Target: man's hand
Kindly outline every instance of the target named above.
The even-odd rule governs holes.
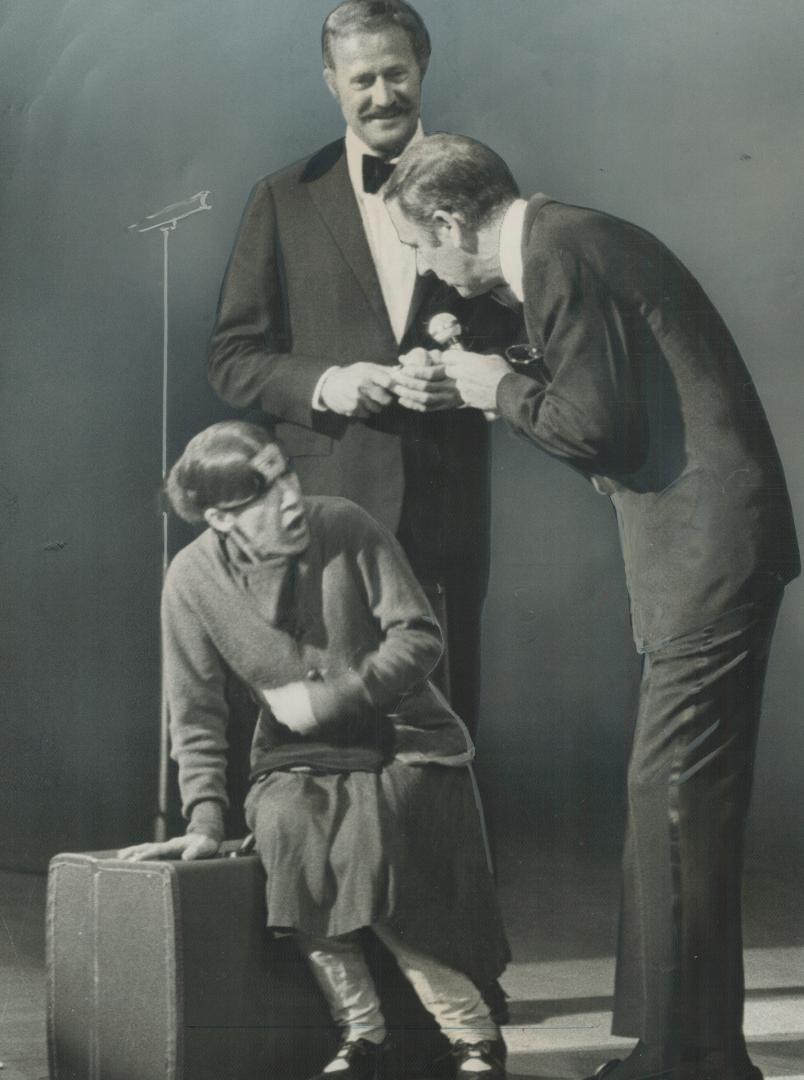
[[[177,837],[161,842],[153,842],[130,846],[118,851],[117,857],[127,861],[147,861],[179,857],[184,861],[213,857],[219,850],[219,843],[211,838],[200,833],[190,833],[183,836]]]
[[[303,682],[294,682],[276,688],[259,691],[269,706],[276,720],[297,734],[305,735],[313,732],[319,727],[313,714],[308,690]]]
[[[345,367],[332,369],[326,376],[320,388],[319,396],[322,404],[330,411],[346,416],[362,418],[379,411],[394,399],[389,390],[393,380],[393,375],[390,369],[379,364],[364,362],[359,362]]]
[[[393,389],[401,406],[416,411],[429,412],[460,407],[463,403],[453,380],[447,377],[443,361],[444,354],[439,350],[428,351],[423,348],[417,348],[400,357],[400,368],[396,369],[394,375]]]
[[[485,355],[459,350],[449,350],[444,355],[445,366],[447,376],[454,380],[463,401],[468,405],[482,410],[487,413],[496,411],[497,403],[497,388],[503,377],[512,370],[502,357],[494,355]]]

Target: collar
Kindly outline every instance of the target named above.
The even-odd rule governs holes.
[[[256,602],[263,617],[269,624],[278,628],[289,630],[295,627],[304,604],[304,591],[309,573],[308,549],[298,555],[272,556],[257,563],[243,563],[235,546],[225,538],[219,538],[221,554],[229,569],[240,585]]]
[[[506,282],[519,301],[524,302],[523,280],[522,237],[523,239],[525,215],[528,204],[526,199],[517,199],[507,209],[501,225],[499,247],[499,259],[502,272]]]
[[[376,152],[370,148],[347,126],[345,141],[347,164],[350,180],[355,193],[360,197],[364,197],[362,173],[362,155],[379,156]],[[421,121],[419,119],[417,127],[408,145],[418,141],[424,137]],[[401,155],[390,159],[392,163],[396,163]]]

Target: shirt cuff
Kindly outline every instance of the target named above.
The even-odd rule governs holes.
[[[265,691],[264,695],[269,705],[274,711],[276,718],[280,723],[284,723],[298,734],[304,736],[309,735],[317,731],[319,726],[313,711],[308,685],[304,682],[298,682],[281,687],[281,703],[277,712],[275,704],[272,700],[273,691]],[[292,714],[293,721],[292,725],[282,718],[288,713]]]
[[[322,402],[321,395],[324,383],[332,371],[337,370],[338,366],[334,365],[325,370],[318,380],[314,389],[312,397],[312,409],[315,411],[328,411],[326,405]]]

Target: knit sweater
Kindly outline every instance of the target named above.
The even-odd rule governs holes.
[[[441,632],[395,538],[361,509],[347,500],[324,496],[305,499],[312,536],[307,551],[298,559],[276,558],[254,565],[238,561],[225,539],[210,528],[176,555],[168,571],[162,596],[163,674],[170,717],[172,755],[177,762],[183,813],[192,820],[191,829],[221,835],[222,809],[226,807],[227,704],[225,693],[227,670],[234,672],[251,690],[261,707],[251,751],[251,777],[289,765],[376,769],[392,757],[410,763],[467,764],[474,752],[466,729],[427,678],[442,653]],[[278,722],[258,692],[294,682],[305,682],[317,730],[300,737]]]

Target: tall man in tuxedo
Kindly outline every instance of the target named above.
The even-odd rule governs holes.
[[[427,366],[427,323],[435,313],[454,313],[467,343],[481,352],[515,337],[518,317],[489,298],[467,302],[433,276],[417,277],[414,254],[399,242],[379,192],[403,147],[422,136],[419,114],[422,82],[430,56],[429,35],[419,15],[403,0],[346,0],[327,17],[322,34],[325,82],[343,110],[347,133],[306,160],[259,181],[249,198],[224,280],[209,352],[209,379],[220,396],[234,406],[258,407],[272,419],[308,493],[348,496],[396,533],[437,612],[446,620],[449,689],[453,706],[474,734],[478,708],[480,619],[488,572],[489,513],[488,434],[484,418],[474,410],[458,410],[461,400],[440,364]],[[400,388],[393,375],[402,355],[408,379]]]
[[[467,404],[499,413],[515,432],[587,476],[614,504],[623,552],[636,646],[645,659],[628,779],[629,812],[614,1019],[614,1033],[640,1039],[630,1056],[602,1067],[609,1080],[758,1080],[742,1036],[743,981],[740,913],[742,851],[763,685],[771,637],[784,585],[800,572],[791,508],[777,451],[753,383],[726,326],[691,273],[654,237],[627,222],[591,210],[565,205],[541,195],[522,201],[508,167],[490,149],[458,136],[433,136],[407,150],[383,193],[401,238],[415,250],[421,271],[431,269],[466,297],[501,288],[522,301],[529,343],[544,362],[540,373],[513,373],[502,358],[450,352],[447,366]]]

